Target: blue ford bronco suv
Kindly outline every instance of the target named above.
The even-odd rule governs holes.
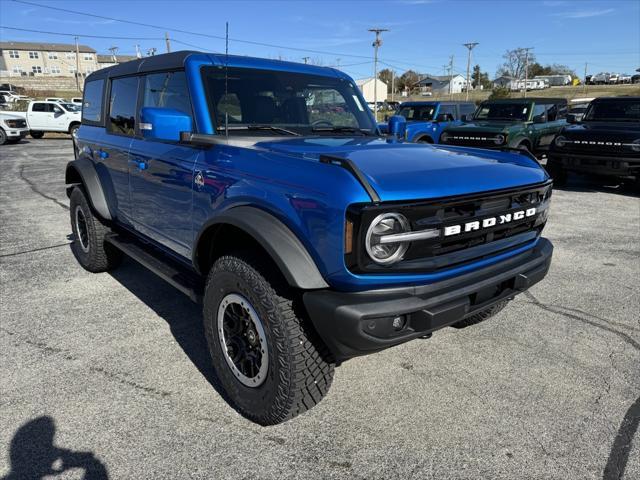
[[[398,110],[397,114],[402,116],[407,120],[406,132],[405,136],[408,141],[424,143],[439,143],[440,135],[446,127],[457,126],[472,118],[476,108],[474,103],[468,102],[408,102],[402,103]]]
[[[404,118],[390,118],[390,136],[383,138],[353,79],[335,69],[263,59],[177,51],[125,63],[92,73],[86,80],[81,125],[75,140],[75,158],[66,168],[74,253],[82,267],[96,273],[115,268],[125,253],[203,305],[204,329],[214,368],[214,383],[238,412],[263,425],[279,423],[309,409],[323,398],[331,385],[335,366],[346,360],[420,338],[446,326],[462,327],[482,321],[503,308],[507,301],[545,277],[551,261],[552,244],[541,236],[548,214],[552,182],[543,168],[528,154],[402,143]]]

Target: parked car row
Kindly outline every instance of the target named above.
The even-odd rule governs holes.
[[[587,75],[585,80],[587,84],[595,85],[614,84],[623,84],[640,83],[640,75],[635,75],[615,73],[605,72],[601,72],[594,75]]]
[[[493,100],[482,102],[472,115],[467,113],[472,104],[461,102],[408,102],[401,105],[397,113],[406,121],[404,138],[408,141],[430,143],[459,147],[497,150],[516,149],[538,157],[547,155],[547,167],[557,185],[565,184],[568,172],[595,173],[606,176],[639,181],[640,175],[640,97],[611,97],[613,98],[580,99],[568,105],[566,99],[538,98]],[[390,127],[381,123],[381,131],[388,132]]]
[[[34,138],[42,138],[46,132],[69,133],[74,138],[81,121],[81,105],[75,103],[45,100],[47,101],[30,101],[25,112],[16,111],[0,112],[3,123],[3,132],[0,136],[0,144],[6,143],[13,140],[17,141],[25,136],[27,132]]]

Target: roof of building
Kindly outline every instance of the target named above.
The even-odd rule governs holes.
[[[450,79],[451,78],[447,75],[443,76],[435,75],[423,75],[417,83],[416,81],[416,85],[419,85],[426,82],[430,80],[436,80],[436,81],[444,83],[448,83]],[[459,77],[465,78],[460,75],[461,74],[456,74],[451,76],[452,79]]]
[[[28,42],[20,42],[6,41],[4,42],[0,42],[0,50],[16,50],[39,51],[60,51],[58,52],[76,51],[76,44],[52,43]],[[78,45],[78,51],[85,53],[97,53],[94,49],[85,45]]]
[[[109,54],[97,54],[97,63],[115,63],[113,59],[113,55]],[[138,57],[133,55],[116,55],[117,63],[122,63],[138,59]]]
[[[364,85],[364,84],[374,80],[374,78],[373,77],[369,77],[367,78],[363,78],[355,80],[356,86],[360,87],[360,86]],[[377,80],[383,83],[385,83],[385,82],[379,79]]]

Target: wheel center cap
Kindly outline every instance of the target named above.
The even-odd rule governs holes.
[[[252,346],[256,346],[255,345],[257,342],[258,338],[256,332],[253,330],[249,330],[247,333],[247,339]]]

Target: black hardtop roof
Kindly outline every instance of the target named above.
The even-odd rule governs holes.
[[[443,105],[448,105],[469,104],[475,105],[474,101],[451,101],[429,100],[417,100],[415,101],[410,101],[402,102],[401,105],[414,105],[433,104],[437,103]]]
[[[519,103],[523,104],[528,103],[562,103],[566,104],[567,100],[564,98],[540,97],[529,97],[525,98],[517,98],[486,100],[483,101],[482,104],[487,103],[507,103],[505,104]]]
[[[592,100],[592,102],[602,101],[619,100],[626,100],[635,102],[640,101],[640,96],[609,96],[605,97],[597,97]]]
[[[201,53],[196,51],[180,51],[154,56],[150,56],[101,69],[91,74],[86,81],[90,81],[113,77],[123,76],[159,70],[183,68],[185,59],[191,55]]]

